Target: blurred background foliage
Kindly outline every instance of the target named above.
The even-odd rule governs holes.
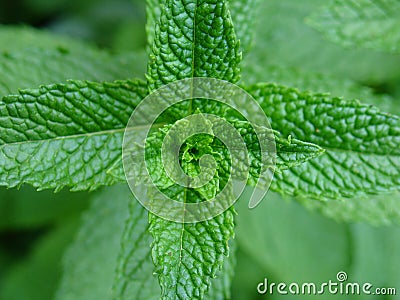
[[[370,203],[376,206],[375,213],[363,212],[363,199],[347,200],[351,203],[318,204],[302,199],[304,206],[292,200],[270,193],[256,210],[248,211],[245,201],[239,200],[237,226],[237,268],[232,287],[232,299],[278,299],[280,295],[258,296],[255,287],[266,277],[273,282],[321,282],[335,279],[338,271],[346,271],[353,282],[369,282],[382,287],[397,287],[400,295],[400,195],[375,197]],[[392,112],[400,112],[400,56],[364,49],[346,49],[323,39],[320,33],[307,26],[307,17],[326,1],[315,0],[261,0],[251,52],[244,54],[244,67],[243,82],[272,81],[321,92],[331,91],[338,96],[356,97]],[[79,225],[84,221],[81,216],[96,196],[102,194],[103,190],[91,193],[72,193],[65,191],[56,194],[50,191],[37,192],[25,186],[18,190],[0,189],[0,300],[41,300],[54,299],[62,274],[62,257],[69,244],[76,239]],[[74,38],[104,49],[115,61],[106,61],[124,69],[120,74],[140,76],[145,72],[145,0],[1,0],[0,5],[0,24],[31,26],[57,34]],[[93,283],[90,288],[96,288],[97,275],[88,266],[87,275]],[[364,299],[363,296],[325,296],[321,299]],[[24,36],[9,36],[31,45],[40,45]],[[371,296],[367,299],[400,299],[398,296]],[[104,232],[104,239],[119,236],[121,232]],[[3,38],[1,48],[11,52],[18,49],[7,49],[7,41]],[[96,253],[95,246],[85,245],[87,253]],[[103,219],[94,219],[101,229]],[[114,244],[108,251],[118,250]],[[100,256],[97,261],[100,268],[102,260]]]

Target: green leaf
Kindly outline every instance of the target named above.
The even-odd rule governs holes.
[[[211,286],[208,292],[203,299],[210,300],[221,300],[232,299],[231,290],[231,284],[235,271],[236,264],[235,249],[237,248],[235,240],[231,240],[229,244],[229,249],[230,253],[228,258],[224,259],[224,263],[221,270],[217,275],[217,278],[211,282]]]
[[[114,284],[114,295],[115,299],[133,299],[154,300],[159,299],[160,292],[160,287],[154,274],[154,266],[151,257],[151,251],[150,246],[152,238],[148,230],[149,226],[147,218],[148,212],[134,199],[126,192],[126,197],[131,199],[129,205],[130,217],[126,222],[124,232],[122,238],[122,242]],[[235,263],[234,256],[230,255],[224,262],[221,273],[219,273],[217,278],[213,280],[209,293],[205,298],[211,300],[230,299],[230,280],[233,275],[233,271]]]
[[[259,84],[251,86],[247,89],[258,101],[271,121],[272,127],[280,129],[284,135],[291,135],[296,138],[317,144],[326,149],[326,154],[301,165],[276,175],[272,188],[283,193],[320,199],[333,199],[400,190],[400,130],[399,117],[380,112],[376,107],[361,104],[357,101],[348,101],[338,98],[332,98],[326,94],[314,94],[271,84]]]
[[[247,51],[251,48],[251,44],[253,37],[253,33],[256,17],[255,17],[260,0],[248,0],[244,1],[240,0],[228,0],[227,3],[232,20],[235,27],[235,33],[238,40],[240,41],[240,45],[242,49]],[[161,7],[165,5],[166,0],[147,0],[147,17],[146,30],[149,47],[153,44],[156,25],[157,20],[160,18],[161,12]]]
[[[149,214],[150,232],[153,236],[152,255],[161,287],[163,299],[189,299],[196,298],[203,299],[206,292],[212,284],[210,279],[215,277],[222,266],[224,256],[228,256],[228,240],[233,237],[234,218],[235,210],[231,208],[213,219],[197,223],[181,223],[165,220],[153,214]],[[167,176],[160,160],[162,147],[161,146],[168,128],[164,128],[147,139],[146,149],[147,153],[146,162],[150,170],[150,175],[154,183],[160,191],[177,201],[187,203],[194,203],[207,200],[216,196],[225,184],[225,170],[222,157],[219,152],[215,152],[214,139],[210,135],[195,136],[187,141],[181,148],[183,152],[182,159],[182,167],[188,175],[195,176],[200,172],[198,160],[202,156],[206,154],[213,156],[217,163],[217,170],[212,179],[204,186],[197,188],[186,188],[174,183]],[[153,193],[153,189],[149,189],[147,196],[154,198],[158,195]],[[190,153],[198,153],[198,156],[194,156]]]
[[[147,78],[150,92],[163,85],[180,79],[198,77],[210,77],[234,82],[238,80],[240,71],[238,65],[241,59],[239,52],[239,44],[236,39],[231,18],[225,2],[216,0],[188,1],[177,1],[167,0],[161,9],[161,14],[156,26],[153,44],[150,55]],[[153,235],[152,254],[162,291],[162,299],[182,299],[203,298],[206,291],[210,285],[210,279],[214,277],[223,264],[223,257],[228,255],[228,241],[233,235],[233,207],[213,219],[199,223],[177,223],[165,220],[154,215],[150,214],[150,231]],[[211,180],[211,191],[202,188],[194,189],[179,188],[175,191],[167,188],[164,192],[173,194],[175,200],[185,202],[199,202],[207,199],[220,189],[220,180]],[[189,163],[188,167],[195,166]],[[193,112],[190,108],[188,114]]]
[[[196,77],[210,77],[234,82],[239,79],[239,69],[238,65],[241,59],[239,52],[239,44],[236,39],[232,22],[225,1],[210,0],[194,1],[173,1],[167,0],[162,9],[161,15],[156,27],[155,36],[149,63],[147,79],[151,91],[163,85],[180,79]]]
[[[198,223],[191,223],[187,224],[168,221],[152,215],[149,216],[150,220],[150,230],[154,239],[152,246],[153,250],[152,254],[162,291],[162,299],[192,299],[194,298],[203,299],[205,291],[210,287],[210,279],[215,277],[218,270],[222,267],[223,261],[223,257],[228,255],[228,241],[233,235],[233,221],[234,211],[231,209],[210,220]],[[197,201],[198,196],[194,195],[186,196],[190,199],[185,199],[185,194],[181,192],[178,196],[176,200],[185,201]]]
[[[55,188],[57,191],[66,186],[74,190],[93,190],[102,185],[109,185],[116,182],[115,178],[108,175],[107,171],[121,155],[121,148],[124,129],[134,107],[147,93],[144,84],[137,80],[132,82],[128,80],[111,83],[100,83],[76,81],[71,81],[66,84],[55,84],[47,86],[43,86],[39,89],[21,91],[19,95],[5,96],[0,104],[0,178],[0,186],[13,187],[27,183],[39,189]]]
[[[110,187],[94,196],[90,207],[87,212],[83,215],[79,231],[74,241],[65,254],[63,261],[64,273],[56,297],[57,300],[93,300],[95,299],[112,300],[112,284],[117,261],[118,254],[120,250],[120,242],[125,220],[128,216],[127,206],[130,199],[132,199],[132,195],[126,186],[117,185]]]
[[[252,125],[246,121],[236,121],[230,122],[238,133],[239,133],[247,147],[249,162],[249,182],[254,184],[259,176],[262,163],[260,148],[259,143],[269,144],[273,137],[276,145],[276,164],[275,171],[279,173],[290,168],[292,168],[320,156],[324,153],[324,149],[314,144],[303,142],[290,137],[286,139],[282,137],[279,133],[263,127],[258,127],[258,136],[255,132]],[[159,181],[164,188],[175,184],[167,175],[161,159],[163,143],[168,131],[173,125],[166,125],[148,136],[146,143],[146,147],[148,150],[146,156],[146,164],[141,165],[134,175],[138,182],[146,177],[145,168],[149,168],[150,175],[155,182]],[[220,165],[218,168],[222,172],[219,177],[224,177],[229,171],[229,159],[230,161],[229,149],[225,148],[216,138],[210,144],[209,152],[207,152],[207,140],[197,144],[186,142],[183,147],[186,151],[182,154],[183,160],[183,167],[186,167],[188,172],[193,169],[187,165],[185,165],[185,161],[190,161],[187,156],[187,150],[197,149],[199,153],[195,160],[205,154],[211,154]],[[124,175],[122,161],[118,161],[113,167],[112,174],[122,180],[124,179]],[[132,149],[132,155],[138,155],[137,149]],[[213,127],[219,127],[218,122],[214,122]],[[179,120],[175,125],[181,122]]]
[[[397,0],[335,0],[315,13],[308,19],[308,23],[313,27],[322,32],[330,40],[341,44],[346,47],[354,46],[358,46],[396,53],[400,53],[400,31],[398,30],[400,26],[400,2]]]

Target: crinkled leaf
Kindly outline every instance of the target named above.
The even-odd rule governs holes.
[[[300,141],[290,137],[286,139],[281,136],[278,132],[262,127],[258,127],[258,136],[253,127],[248,121],[230,121],[234,128],[240,135],[247,148],[250,169],[249,170],[249,181],[254,182],[259,176],[262,163],[260,148],[259,143],[263,143],[267,145],[274,139],[276,149],[275,172],[280,172],[299,165],[317,157],[324,153],[324,149],[314,144]],[[133,172],[135,178],[139,182],[146,177],[147,172],[144,168],[149,168],[149,172],[153,182],[159,182],[165,188],[173,185],[173,182],[165,172],[162,159],[162,148],[164,140],[168,132],[172,125],[166,125],[154,133],[147,138],[146,145],[147,150],[146,157],[146,164],[143,164]],[[230,157],[229,150],[237,150],[235,149],[228,149],[221,144],[218,139],[213,139],[210,144],[209,153],[205,152],[206,142],[194,145],[189,142],[184,143],[183,149],[192,150],[197,147],[198,154],[198,158],[205,154],[211,154],[219,164],[218,168],[220,168],[222,177],[229,172],[230,164]],[[112,168],[111,173],[122,180],[124,176],[122,162],[120,159]],[[191,168],[184,164],[187,159],[186,151],[182,154],[183,160],[183,167],[187,166],[185,171],[190,172]],[[132,155],[139,155],[138,149],[132,148]],[[219,127],[218,122],[214,122],[213,126]],[[179,120],[175,125],[181,122]],[[195,176],[199,174],[191,174]]]
[[[236,39],[231,18],[225,1],[210,0],[194,1],[177,1],[167,0],[161,8],[161,14],[156,26],[153,44],[151,50],[147,78],[150,92],[163,85],[180,79],[198,77],[211,77],[234,82],[239,79],[239,69],[238,65],[241,59],[239,52],[239,44]],[[204,294],[210,285],[210,279],[214,277],[223,264],[223,257],[228,255],[228,241],[233,235],[233,207],[213,219],[198,223],[177,223],[166,220],[151,214],[149,218],[150,222],[150,230],[154,239],[152,246],[153,259],[159,279],[163,299],[179,299],[204,298]],[[209,196],[218,192],[220,188],[221,180],[212,180],[207,185],[213,185],[210,192],[200,188],[196,189],[188,189],[180,187],[175,191],[168,187],[163,191],[168,194],[172,194],[175,200],[185,202],[196,202],[207,200]],[[189,106],[189,114],[193,113],[193,108]],[[154,196],[149,193],[148,197]]]
[[[211,284],[210,279],[217,275],[217,271],[221,269],[223,262],[223,257],[228,255],[228,241],[233,235],[233,218],[234,214],[233,209],[229,209],[222,214],[214,218],[207,221],[196,223],[177,223],[165,220],[150,214],[150,230],[154,239],[152,247],[152,255],[161,286],[163,299],[192,299],[194,298],[203,299],[206,291]],[[192,193],[189,195],[182,190],[179,194],[175,196],[177,201],[198,201],[198,194]]]
[[[160,287],[154,274],[154,266],[151,257],[151,251],[150,246],[152,238],[148,230],[149,226],[147,218],[148,212],[135,199],[131,199],[129,206],[130,216],[126,222],[124,232],[122,238],[122,242],[114,284],[114,295],[115,299],[132,299],[155,300],[159,299],[160,291]],[[225,259],[221,272],[214,281],[213,279],[209,292],[205,299],[216,300],[230,298],[230,280],[233,275],[233,271],[235,263],[234,256],[230,255],[228,259]],[[129,198],[128,193],[125,197]]]
[[[173,1],[167,0],[162,7],[161,15],[156,27],[154,41],[150,58],[147,77],[150,90],[153,90],[163,85],[180,79],[196,77],[210,77],[234,82],[239,79],[239,69],[238,65],[241,59],[239,52],[239,44],[236,38],[231,18],[225,1],[210,0],[194,1]]]
[[[189,299],[196,298],[203,299],[211,284],[210,279],[215,277],[223,264],[224,256],[228,256],[228,240],[233,237],[234,217],[234,209],[231,208],[212,219],[197,223],[182,223],[169,221],[152,214],[149,215],[149,231],[153,236],[152,255],[161,287],[162,299]],[[182,168],[189,175],[194,177],[200,173],[199,158],[205,154],[212,155],[216,161],[217,169],[211,180],[203,186],[196,188],[186,188],[174,183],[166,174],[161,159],[161,146],[167,127],[147,139],[146,149],[147,155],[146,160],[152,180],[160,191],[177,201],[185,203],[196,203],[211,199],[217,195],[226,184],[225,162],[213,146],[214,140],[210,135],[195,136],[183,145]],[[147,196],[157,200],[158,195],[153,188],[148,190]],[[198,152],[199,156],[190,154]],[[229,195],[233,196],[232,191]]]
[[[308,19],[308,23],[317,30],[322,31],[327,38],[332,41],[337,42],[347,47],[352,46],[359,46],[386,51],[393,53],[400,53],[400,1],[396,0],[335,0],[330,3],[315,13]]]
[[[248,51],[252,43],[254,25],[256,18],[255,16],[257,11],[259,0],[248,0],[244,1],[240,0],[228,0],[227,2],[230,14],[232,18],[233,24],[235,27],[235,34],[240,43],[241,48]],[[146,29],[148,41],[148,45],[152,45],[154,40],[155,28],[156,23],[161,14],[161,7],[165,4],[166,0],[147,0],[147,18]]]
[[[252,66],[244,69],[244,78],[255,81],[267,81],[294,87],[303,90],[309,90],[315,92],[325,92],[329,91],[335,96],[344,96],[347,98],[359,98],[368,103],[376,106],[383,110],[396,113],[400,112],[400,107],[395,100],[386,95],[383,96],[374,94],[370,88],[366,87],[347,79],[339,78],[329,75],[307,72],[275,66],[263,67],[265,66]],[[298,199],[303,204],[310,209],[316,210],[327,216],[343,222],[365,222],[377,225],[396,223],[400,223],[400,204],[399,197],[397,195],[391,195],[360,197],[337,201],[314,201],[308,198]]]
[[[65,186],[69,187],[74,190],[94,189],[102,185],[109,185],[116,182],[115,178],[108,175],[107,171],[121,155],[121,148],[124,129],[134,107],[146,94],[146,87],[139,81],[122,81],[111,83],[99,83],[76,81],[71,81],[66,84],[55,84],[42,87],[36,90],[22,90],[19,95],[4,97],[0,105],[0,185],[11,187],[19,186],[24,183],[28,183],[39,189],[54,188],[58,190]]]
[[[160,276],[160,280],[166,299],[174,298],[175,293],[181,298],[201,297],[209,283],[204,275],[214,277],[216,270],[212,263],[214,259],[221,260],[221,256],[228,251],[223,247],[227,241],[226,237],[232,234],[233,227],[228,227],[229,219],[233,218],[232,211],[228,211],[214,219],[206,222],[195,224],[182,224],[166,221],[151,214],[150,229],[154,237],[153,259],[158,267],[157,272]],[[205,189],[200,188],[187,190],[175,184],[165,173],[161,156],[162,144],[170,126],[168,126],[148,137],[146,147],[147,152],[146,163],[153,181],[158,188],[178,201],[195,202],[213,197],[219,191],[212,188],[217,184],[221,185],[229,169],[227,153],[219,147],[218,141],[211,141],[210,153],[202,153],[206,148],[207,141],[198,144],[195,153],[199,153],[199,156],[206,154],[214,155],[218,168],[216,177],[210,187],[208,183]],[[300,142],[295,140],[289,141],[276,137],[278,148],[280,152],[278,166],[282,170],[321,154],[322,150],[314,145]],[[249,155],[253,171],[250,172],[253,177],[257,177],[260,165],[259,148],[254,131],[250,130],[251,126],[246,122],[238,121],[233,123],[237,130],[242,136],[244,141],[248,145]],[[182,167],[190,174],[194,169],[190,167],[195,157],[187,158],[183,153]],[[201,246],[210,244],[207,240],[213,241],[220,249],[216,252],[211,246]],[[189,145],[191,150],[194,144],[189,141],[181,147],[185,150]],[[131,271],[137,260],[128,265],[127,272]],[[272,131],[266,130],[267,143]],[[145,178],[144,174],[136,174],[135,178]],[[200,287],[196,289],[196,282],[201,282]],[[126,250],[131,253],[133,245]],[[211,152],[216,149],[220,150],[215,153]],[[210,258],[202,260],[202,256]],[[218,242],[221,238],[226,240]],[[205,260],[204,265],[199,264]],[[228,222],[223,219],[228,217]],[[185,195],[189,199],[184,199]],[[212,286],[214,281],[210,281]]]
[[[271,119],[272,128],[278,128],[286,135],[291,135],[296,138],[318,144],[326,149],[325,154],[304,164],[275,175],[273,189],[288,194],[323,199],[332,199],[399,190],[400,186],[400,128],[399,117],[381,112],[373,106],[361,104],[357,101],[348,101],[338,98],[332,98],[325,94],[302,93],[297,90],[275,85],[257,84],[247,89],[257,100]]]
[[[160,287],[154,274],[154,266],[151,257],[151,250],[150,246],[152,241],[151,235],[148,231],[148,213],[126,190],[125,197],[130,199],[129,204],[129,217],[126,221],[121,240],[121,248],[117,262],[117,266],[113,289],[115,299],[132,299],[155,300],[159,299],[160,291]]]

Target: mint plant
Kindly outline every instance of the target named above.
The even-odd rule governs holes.
[[[248,186],[255,186],[262,175],[263,165],[261,144],[273,140],[276,146],[275,173],[272,182],[262,187],[294,198],[303,205],[344,220],[355,220],[358,213],[364,213],[368,222],[373,222],[376,213],[399,223],[400,207],[397,200],[378,206],[372,195],[398,192],[400,185],[400,130],[399,117],[353,99],[360,97],[379,105],[393,102],[388,96],[378,96],[355,82],[295,72],[286,67],[270,66],[263,67],[245,58],[251,48],[254,16],[259,3],[255,0],[207,0],[197,1],[147,0],[147,27],[148,57],[146,78],[132,78],[137,72],[137,62],[132,54],[125,57],[104,53],[93,47],[61,37],[57,39],[31,29],[1,28],[2,40],[9,40],[1,45],[0,68],[5,71],[1,77],[0,96],[0,184],[8,188],[18,188],[26,184],[40,190],[94,191],[103,186],[109,186],[96,196],[86,214],[74,242],[65,255],[63,277],[55,299],[231,299],[231,280],[235,272],[235,219],[242,212],[233,206],[212,219],[191,223],[170,221],[145,210],[124,185],[126,178],[123,163],[122,148],[125,130],[132,113],[145,97],[166,85],[183,79],[212,78],[238,84],[253,97],[268,118],[273,130],[266,125],[255,129],[243,116],[251,114],[251,105],[244,104],[238,112],[212,100],[194,98],[169,108],[158,120],[146,140],[146,165],[158,189],[178,202],[196,203],[214,199],[229,184],[230,154],[214,135],[216,125],[205,122],[208,134],[195,135],[186,140],[179,153],[180,163],[186,174],[194,177],[201,173],[201,156],[211,155],[217,164],[216,171],[206,186],[193,188],[176,185],[164,172],[161,149],[169,130],[187,116],[213,114],[230,123],[242,138],[248,150],[249,170]],[[341,0],[327,6],[307,20],[311,25],[326,33],[329,38],[347,45],[358,45],[398,53],[399,49],[397,24],[398,2]],[[388,38],[384,33],[359,36],[361,24],[383,29],[369,20],[375,16],[394,33]],[[360,23],[348,24],[348,5],[360,16]],[[30,38],[38,45],[43,44],[45,49],[24,47]],[[262,141],[256,133],[257,129],[265,134]],[[238,202],[248,202],[248,192]],[[156,197],[150,188],[146,197]],[[11,41],[16,32],[22,37]],[[84,278],[96,276],[96,282]],[[143,179],[138,175],[134,180],[139,182]]]

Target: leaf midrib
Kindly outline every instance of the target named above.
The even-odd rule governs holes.
[[[166,125],[165,123],[155,123],[157,124],[150,125],[146,125],[130,127],[126,127],[122,128],[105,130],[101,131],[76,134],[63,136],[59,136],[51,138],[34,140],[30,140],[8,143],[7,143],[0,145],[0,149],[1,149],[7,146],[21,145],[25,144],[36,143],[41,143],[55,141],[59,140],[76,139],[83,137],[88,137],[100,135],[109,135],[123,132],[129,129],[133,130],[137,130],[137,129],[149,127],[156,128],[160,128]]]

